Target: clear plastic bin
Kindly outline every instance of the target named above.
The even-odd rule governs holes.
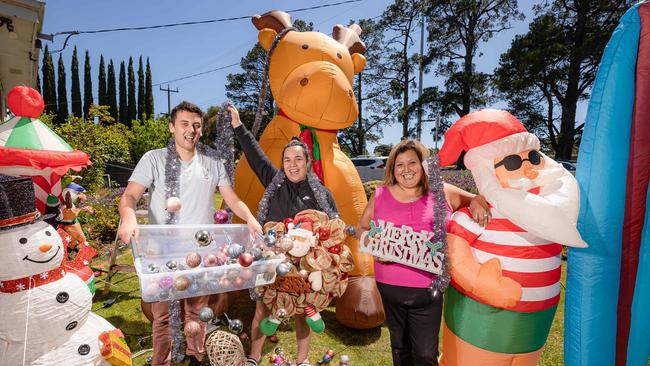
[[[164,301],[233,291],[270,284],[275,281],[276,267],[285,260],[284,255],[272,253],[260,240],[252,241],[246,225],[229,224],[227,225],[139,225],[139,238],[131,240],[135,267],[140,283],[142,299],[146,302]],[[240,266],[238,259],[233,260],[223,251],[223,247],[240,243],[248,253],[253,246],[260,248],[266,256],[254,261],[247,267]],[[208,231],[212,240],[207,246],[201,246],[195,239],[195,234],[203,230]],[[205,265],[206,257],[211,254],[227,260],[225,264],[212,266]],[[189,253],[198,253],[201,257],[201,264],[193,268],[185,262]]]

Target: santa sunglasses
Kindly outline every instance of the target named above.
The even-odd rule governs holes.
[[[531,150],[528,154],[528,159],[523,159],[518,155],[509,155],[493,166],[496,168],[503,165],[507,171],[514,171],[520,169],[524,161],[529,161],[533,165],[538,165],[541,163],[542,157],[540,153],[536,150]]]

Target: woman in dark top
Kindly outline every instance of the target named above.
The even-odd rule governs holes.
[[[340,216],[330,191],[322,185],[316,176],[311,170],[311,159],[306,144],[297,138],[292,139],[284,148],[282,154],[283,169],[276,168],[260,147],[252,133],[245,128],[240,120],[238,111],[230,105],[229,110],[236,137],[252,169],[266,190],[260,202],[257,219],[262,225],[269,221],[281,222],[286,218],[293,217],[298,213],[307,209],[316,209],[324,212],[331,218]],[[269,315],[269,311],[259,298],[254,298],[256,302],[256,311],[252,322],[251,351],[246,366],[257,366],[261,359],[261,354],[265,338],[259,327],[260,321]],[[295,317],[298,366],[309,366],[308,357],[311,330],[305,321],[305,316]],[[255,297],[253,291],[250,297]]]

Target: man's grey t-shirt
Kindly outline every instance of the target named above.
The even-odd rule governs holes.
[[[215,188],[219,186],[230,186],[231,184],[222,161],[201,154],[197,152],[191,161],[181,161],[180,184],[180,191],[181,209],[178,224],[212,224],[214,211],[214,196]],[[163,148],[146,152],[136,166],[129,180],[149,188],[149,224],[165,224],[166,218],[166,210],[165,169],[167,154],[167,149]]]

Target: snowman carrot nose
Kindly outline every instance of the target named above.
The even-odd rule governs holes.
[[[44,245],[40,245],[39,248],[40,251],[45,253],[45,252],[49,251],[52,247],[52,245],[50,244],[42,244]]]

